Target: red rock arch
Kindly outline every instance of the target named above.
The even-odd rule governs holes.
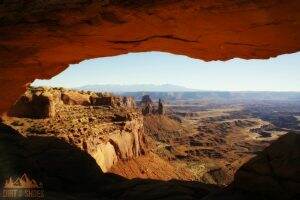
[[[300,0],[161,0],[51,0],[47,1],[39,0],[28,1],[22,0],[1,0],[0,6],[0,112],[5,111],[23,91],[26,84],[31,82],[36,78],[49,78],[59,73],[70,64],[91,58],[117,55],[130,52],[157,51],[171,52],[205,60],[225,60],[236,57],[245,58],[267,58],[287,53],[292,53],[300,50]]]

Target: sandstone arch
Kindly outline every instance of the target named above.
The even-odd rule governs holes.
[[[226,60],[234,57],[247,58],[267,58],[287,53],[292,53],[300,50],[300,0],[160,0],[34,0],[29,2],[24,0],[0,0],[0,111],[6,111],[10,105],[24,90],[25,85],[31,82],[36,78],[49,78],[60,72],[72,63],[76,63],[85,59],[123,54],[128,52],[157,51],[163,51],[186,55],[205,60]]]

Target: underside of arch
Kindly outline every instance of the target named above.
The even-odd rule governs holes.
[[[59,73],[69,65],[86,59],[123,54],[130,52],[159,51],[175,53],[205,60],[226,60],[237,57],[248,59],[255,58],[264,59],[283,54],[296,52],[300,50],[300,4],[298,0],[193,0],[54,0],[47,1],[39,0],[29,1],[21,0],[1,0],[0,5],[0,91],[0,112],[6,111],[19,95],[24,91],[26,84],[31,83],[35,78],[46,79]]]

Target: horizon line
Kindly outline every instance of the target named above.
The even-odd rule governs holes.
[[[287,91],[289,90],[215,90],[197,89],[189,88],[185,87],[189,90],[173,90],[175,91],[169,90],[164,91],[156,90],[147,90],[149,91],[143,90],[130,91],[122,90],[113,90],[115,91],[109,90],[101,90],[101,92],[124,92],[122,93],[129,92],[237,92],[235,93],[242,92],[254,93],[257,92],[265,92],[284,93],[300,93],[300,90],[295,91],[291,90]],[[61,88],[77,90],[83,90],[85,89],[80,89],[80,87],[88,86],[90,85],[85,85],[76,87],[72,87],[56,86],[47,86],[43,85],[37,86],[29,86],[36,88],[40,87],[57,88]],[[120,85],[118,84],[92,84],[95,85]],[[154,84],[130,84],[133,85],[156,85]],[[184,87],[186,86],[174,85],[172,86],[177,86]],[[164,85],[173,85],[171,84],[161,84]],[[93,91],[91,90],[84,90],[87,91]]]

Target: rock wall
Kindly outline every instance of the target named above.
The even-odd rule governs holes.
[[[242,58],[268,58],[283,54],[296,52],[300,50],[300,5],[299,0],[234,0],[230,1],[226,0],[125,0],[51,0],[47,1],[39,0],[26,1],[22,0],[1,0],[0,5],[0,91],[8,91],[0,94],[0,112],[6,111],[25,90],[27,84],[37,78],[44,79],[52,77],[65,69],[70,64],[77,63],[86,59],[124,54],[130,52],[161,51],[184,55],[205,60],[226,60],[237,57]]]

